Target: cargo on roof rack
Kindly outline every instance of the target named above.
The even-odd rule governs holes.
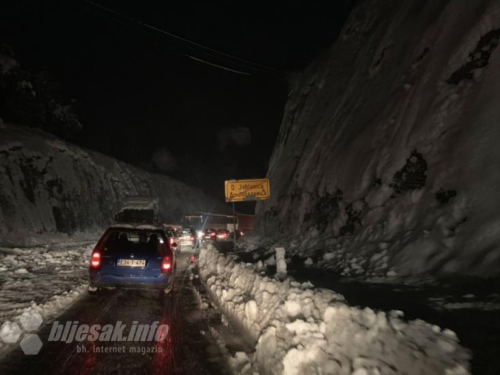
[[[150,196],[129,196],[124,201],[122,206],[115,216],[115,221],[118,223],[138,223],[157,224],[159,221],[159,198]]]

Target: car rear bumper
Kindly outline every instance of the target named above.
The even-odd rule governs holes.
[[[100,274],[100,272],[91,272],[89,275],[89,285],[92,287],[117,287],[129,289],[156,289],[160,290],[168,287],[170,280],[173,276],[170,274],[163,274],[157,277],[151,276],[139,276],[135,277],[127,276],[105,275]]]

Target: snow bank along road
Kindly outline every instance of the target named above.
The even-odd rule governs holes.
[[[38,333],[43,345],[39,353],[35,355],[25,355],[20,346],[4,344],[0,370],[1,374],[70,373],[77,374],[107,374],[111,373],[130,374],[174,373],[178,374],[227,373],[218,344],[212,337],[203,314],[199,314],[199,294],[193,292],[189,268],[190,253],[181,253],[177,260],[177,273],[174,302],[159,300],[157,294],[148,292],[107,290],[98,296],[87,296],[86,284],[88,261],[93,246],[85,245],[68,250],[49,251],[45,248],[26,250],[4,250],[0,253],[2,268],[1,276],[2,287],[0,293],[1,304],[0,319],[4,332],[9,330],[3,322],[16,321],[37,311],[43,316],[44,322]],[[49,341],[53,318],[58,314],[56,321],[63,325],[69,322],[77,322],[81,325],[114,325],[119,321],[128,327],[125,332],[136,322],[140,324],[150,324],[155,321],[170,326],[167,339],[160,342],[113,342],[89,341],[77,342]],[[124,346],[123,353],[113,353],[112,348]]]
[[[288,279],[282,282],[260,275],[253,265],[238,262],[234,256],[222,254],[209,244],[200,254],[200,271],[213,297],[229,319],[237,324],[255,344],[255,352],[249,356],[248,370],[257,368],[261,374],[353,374],[357,375],[378,374],[469,374],[470,352],[461,346],[455,333],[420,320],[404,321],[401,312],[395,311],[388,313],[374,311],[368,308],[362,309],[349,306],[343,296],[327,289],[313,288],[312,284],[292,282]]]
[[[7,321],[12,321],[23,316],[28,316],[36,311],[47,321],[63,309],[81,297],[86,290],[87,273],[89,259],[94,243],[66,242],[55,245],[26,248],[0,248],[0,324]],[[0,353],[6,349],[5,345],[0,341]]]

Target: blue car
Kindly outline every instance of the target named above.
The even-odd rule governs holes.
[[[171,294],[175,272],[175,244],[170,243],[163,229],[152,225],[136,224],[118,224],[110,227],[101,238],[92,253],[89,270],[89,294],[97,294],[101,288],[112,287],[132,289],[149,289],[158,290],[161,295]]]

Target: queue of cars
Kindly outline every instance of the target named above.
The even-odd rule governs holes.
[[[233,238],[233,233],[226,229],[216,229],[210,228],[204,230],[200,238],[201,241],[207,240],[218,241],[225,241],[232,240]],[[238,229],[236,231],[236,238],[241,238],[239,237],[244,236],[244,232],[242,230]]]
[[[89,266],[89,294],[97,294],[103,288],[147,289],[159,291],[160,297],[172,297],[176,266],[176,255],[184,249],[194,249],[198,247],[201,241],[227,241],[232,239],[232,234],[226,229],[208,229],[198,232],[192,228],[175,228],[174,226],[157,224],[159,216],[158,211],[159,203],[158,198],[150,197],[130,197],[115,216],[117,223],[110,226],[99,240],[92,253]],[[235,236],[240,237],[245,234],[238,229]]]
[[[233,233],[226,229],[218,229],[210,228],[203,230],[197,231],[193,228],[181,228],[176,231],[176,243],[178,244],[178,248],[194,247],[198,247],[200,243],[208,240],[215,241],[227,241],[233,239]],[[239,238],[245,234],[242,230],[236,229],[236,238]]]

